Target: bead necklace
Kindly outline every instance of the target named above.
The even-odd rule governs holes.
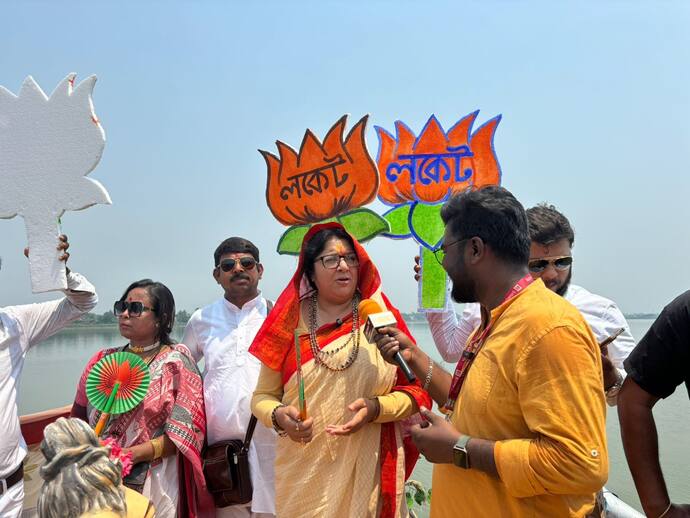
[[[359,316],[358,311],[359,299],[359,295],[355,294],[352,301],[352,330],[350,336],[346,342],[332,350],[326,351],[321,350],[318,343],[316,334],[317,324],[317,296],[315,292],[311,297],[310,301],[309,328],[310,344],[312,353],[317,365],[322,365],[328,369],[336,372],[343,371],[350,367],[357,357],[359,349]],[[334,355],[347,347],[352,342],[352,348],[345,362],[339,365],[335,366],[329,364],[328,359]]]

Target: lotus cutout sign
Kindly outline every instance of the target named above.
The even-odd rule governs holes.
[[[99,182],[85,177],[95,168],[101,157],[105,143],[104,132],[95,114],[91,96],[96,79],[93,75],[74,87],[75,74],[69,74],[48,97],[31,77],[26,78],[17,96],[0,86],[0,176],[3,186],[0,192],[0,218],[12,218],[18,215],[24,219],[28,237],[32,286],[34,293],[66,288],[65,264],[58,260],[59,219],[66,210],[80,210],[98,203],[111,204],[109,194]]]
[[[379,185],[377,169],[367,150],[364,135],[368,115],[356,122],[345,138],[346,114],[334,124],[321,142],[311,130],[307,129],[298,152],[280,140],[276,142],[279,155],[260,150],[267,164],[267,183],[266,196],[268,207],[279,222],[290,226],[280,239],[277,250],[281,254],[299,255],[303,238],[313,223],[329,221],[338,221],[362,243],[389,229],[387,221],[377,214],[362,206],[374,200]]]
[[[418,136],[400,120],[395,123],[396,136],[382,128],[376,127],[379,143],[377,162],[380,177],[379,198],[384,204],[394,207],[383,215],[392,228],[385,236],[395,239],[413,238],[420,246],[422,277],[419,287],[419,309],[423,311],[440,311],[446,306],[447,275],[434,256],[434,251],[442,242],[444,227],[440,214],[442,205],[451,195],[469,188],[478,188],[485,185],[500,184],[501,172],[492,141],[501,118],[499,114],[472,132],[473,125],[479,112],[475,111],[456,122],[447,132],[432,114]]]

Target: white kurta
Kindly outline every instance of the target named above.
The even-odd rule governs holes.
[[[207,423],[207,439],[209,445],[223,440],[244,438],[251,415],[250,404],[252,395],[256,386],[261,366],[261,362],[247,351],[266,317],[267,311],[266,301],[260,294],[240,308],[222,298],[210,305],[195,311],[186,327],[182,342],[189,348],[196,361],[204,360],[204,395]],[[275,514],[274,472],[275,446],[275,433],[258,422],[250,445],[249,456],[253,488],[252,513]]]
[[[591,328],[599,343],[622,327],[625,331],[608,346],[609,358],[624,378],[626,374],[623,367],[623,362],[635,346],[635,342],[632,336],[627,322],[621,311],[613,301],[592,293],[581,287],[571,284],[563,297],[580,311]],[[436,346],[444,360],[453,363],[458,361],[468,339],[471,334],[481,322],[480,305],[476,303],[466,304],[459,323],[455,312],[449,295],[445,311],[440,313],[427,313],[427,318]]]
[[[18,397],[20,376],[27,353],[30,347],[56,333],[67,325],[95,307],[98,299],[93,286],[82,275],[72,272],[67,275],[68,289],[64,291],[66,298],[42,303],[5,307],[0,309],[0,480],[4,479],[18,468],[27,453],[27,446],[21,434],[18,412]],[[3,500],[8,494],[0,496],[0,515],[5,516]],[[18,487],[13,493],[20,494]]]

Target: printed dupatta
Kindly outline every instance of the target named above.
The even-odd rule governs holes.
[[[144,442],[165,433],[177,447],[178,477],[179,490],[178,497],[178,514],[192,518],[212,516],[215,508],[206,487],[201,464],[201,455],[206,427],[203,397],[202,380],[187,348],[180,344],[170,345],[171,349],[153,360],[149,366],[151,374],[151,383],[144,401],[132,410],[119,416],[113,416],[103,435],[111,436],[123,447],[130,447]],[[76,401],[78,405],[86,407],[85,382],[92,366],[104,356],[122,349],[111,348],[99,352],[91,360],[85,369],[79,384]],[[101,414],[91,407],[88,413],[89,424],[94,426]]]

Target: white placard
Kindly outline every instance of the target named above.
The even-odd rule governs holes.
[[[74,87],[75,74],[69,74],[48,97],[31,77],[27,77],[17,96],[0,85],[0,177],[2,184],[0,191],[0,218],[12,218],[19,214],[24,219],[28,238],[32,289],[35,293],[66,288],[65,264],[59,260],[60,253],[57,249],[59,230],[59,219],[66,210],[80,210],[98,203],[110,204],[111,200],[105,188],[98,182],[86,177],[99,162],[105,143],[105,134],[94,112],[91,96],[96,79],[93,75]]]

